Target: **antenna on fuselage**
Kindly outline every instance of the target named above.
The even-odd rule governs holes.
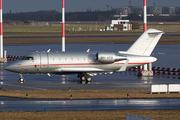
[[[89,52],[91,50],[89,49],[85,52]]]
[[[48,49],[47,52],[50,52],[51,49]]]

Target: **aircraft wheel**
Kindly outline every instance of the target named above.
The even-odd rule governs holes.
[[[82,76],[81,79],[83,81],[87,80],[86,79],[85,76]]]
[[[25,80],[21,78],[17,81],[20,83],[25,83]]]
[[[86,81],[81,81],[81,84],[86,84]]]
[[[86,79],[87,82],[91,82],[92,79],[89,75]]]

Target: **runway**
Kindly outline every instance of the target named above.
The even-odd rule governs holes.
[[[28,99],[24,99],[0,97],[0,111],[42,111],[45,109],[49,111],[71,111],[90,110],[97,110],[95,111],[102,110],[149,110],[175,110],[179,109],[180,105],[180,99],[126,99],[106,100],[40,100]]]

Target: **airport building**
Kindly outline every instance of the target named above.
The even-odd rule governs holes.
[[[132,24],[129,23],[129,20],[112,20],[110,26],[106,26],[105,30],[108,31],[127,31],[132,30]]]
[[[162,8],[161,7],[157,7],[153,6],[155,7],[149,7],[147,8],[147,12],[148,14],[152,14],[157,15],[162,14]]]

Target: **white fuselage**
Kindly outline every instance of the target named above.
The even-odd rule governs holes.
[[[114,59],[113,56],[108,58],[102,58],[105,59],[105,62],[98,62],[97,57],[97,53],[95,52],[45,52],[35,52],[37,53],[33,53],[26,56],[22,59],[14,62],[8,65],[5,69],[13,72],[22,73],[52,73],[56,74],[71,73],[92,72],[114,71],[118,71],[124,64],[126,60],[125,59],[129,60],[127,67],[128,68],[139,66],[143,64],[147,64],[156,61],[156,58],[148,56],[127,55],[122,55],[117,53],[113,53],[117,56],[118,56],[118,61],[112,62],[107,62],[106,64],[107,59]]]

